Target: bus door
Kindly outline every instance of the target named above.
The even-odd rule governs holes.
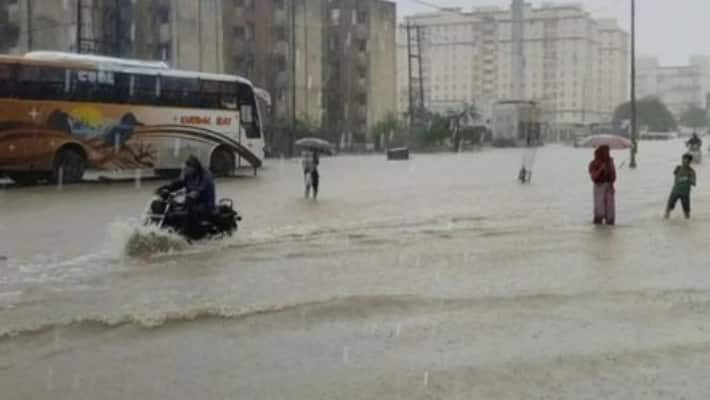
[[[253,88],[249,85],[243,84],[239,84],[239,94],[238,98],[239,104],[240,128],[240,132],[242,132],[242,144],[246,147],[254,154],[261,159],[263,159],[264,148],[259,119],[258,111],[256,103],[256,99]]]

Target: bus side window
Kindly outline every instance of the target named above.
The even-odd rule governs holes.
[[[237,91],[237,87],[236,83],[232,82],[222,82],[220,92],[220,108],[231,110],[238,110]]]
[[[115,73],[115,82],[113,87],[106,86],[110,89],[110,93],[107,93],[107,97],[111,99],[110,101],[121,104],[128,103],[130,102],[131,94],[131,75],[124,73]]]
[[[13,64],[0,64],[0,97],[4,97],[8,98],[14,96],[14,66]]]
[[[200,83],[198,79],[174,77],[168,76],[161,76],[161,89],[160,93],[159,104],[164,106],[179,107],[200,107],[201,96],[200,95]]]
[[[137,104],[155,104],[157,98],[156,93],[157,81],[156,76],[146,75],[133,75],[133,96],[132,100]]]
[[[71,86],[72,84],[71,98],[75,101],[89,102],[98,101],[97,97],[95,93],[97,84],[88,80],[80,79],[81,71],[72,71]]]
[[[68,97],[65,88],[66,74],[64,69],[52,67],[48,67],[29,65],[19,65],[17,75],[18,84],[16,93],[18,97],[23,98],[41,100],[63,100]]]
[[[201,88],[199,96],[200,98],[199,106],[202,108],[215,109],[221,108],[220,105],[220,96],[221,86],[219,81],[214,81],[204,80],[200,82],[201,84]]]

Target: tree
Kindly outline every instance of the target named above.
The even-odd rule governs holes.
[[[450,121],[449,117],[438,113],[434,113],[428,116],[428,125],[416,128],[414,132],[418,145],[422,147],[429,147],[441,145],[443,141],[451,137],[450,125]]]
[[[681,125],[693,128],[700,128],[708,126],[708,119],[706,111],[703,109],[693,105],[690,105],[682,114],[680,118],[680,123]]]
[[[376,150],[379,152],[384,141],[384,148],[389,148],[391,140],[394,140],[394,135],[398,134],[401,129],[401,125],[400,121],[395,113],[392,112],[387,114],[384,118],[375,124],[371,129],[371,135],[374,141]]]
[[[452,151],[456,152],[460,150],[461,141],[464,140],[463,135],[463,129],[472,126],[480,116],[474,104],[465,104],[463,108],[459,111],[452,111],[447,114],[450,121],[450,128],[452,131],[451,135],[452,141]]]
[[[647,97],[637,101],[637,116],[639,126],[647,126],[650,131],[657,132],[668,132],[676,129],[677,125],[674,117],[663,102],[659,99],[655,97]],[[622,121],[631,119],[631,103],[627,102],[618,106],[614,114],[614,120],[617,124]]]
[[[323,128],[304,115],[294,121],[288,118],[283,118],[279,119],[271,126],[270,139],[269,141],[270,149],[273,155],[286,155],[290,154],[291,146],[291,142],[306,137],[318,137],[329,140]]]

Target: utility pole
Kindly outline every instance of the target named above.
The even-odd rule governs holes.
[[[421,27],[407,22],[405,26],[407,35],[408,80],[409,100],[409,113],[410,127],[415,126],[421,117],[425,107],[424,102],[424,84],[423,79],[422,50],[422,42]],[[414,62],[417,61],[416,72],[417,76],[415,76],[415,69]]]
[[[419,84],[419,112],[423,113],[425,109],[424,92],[424,77],[423,70],[422,47],[422,43],[421,26],[417,25],[416,29],[417,31],[417,52],[418,62]]]
[[[524,38],[524,9],[525,5],[523,0],[513,0],[511,7],[512,21],[512,33],[511,76],[513,83],[513,97],[517,100],[522,100],[525,96],[525,83]]]
[[[632,144],[629,167],[633,169],[637,167],[636,157],[638,148],[637,133],[638,135],[637,118],[636,89],[636,48],[635,5],[635,0],[631,0],[631,138]]]
[[[82,16],[83,12],[83,4],[82,0],[77,0],[77,7],[76,14],[77,12],[76,35],[76,49],[77,53],[82,53],[82,49],[83,27],[83,20]]]
[[[291,19],[290,23],[291,27],[291,49],[290,53],[291,59],[291,81],[292,86],[291,111],[291,128],[289,134],[289,145],[288,149],[289,153],[289,157],[293,157],[294,153],[294,144],[296,124],[296,70],[297,72],[296,63],[296,0],[291,0]]]
[[[407,45],[408,73],[408,84],[409,106],[408,108],[409,112],[409,118],[410,128],[414,126],[415,115],[414,100],[414,95],[412,81],[413,83],[412,50],[412,25],[408,21],[406,25]]]
[[[32,0],[27,0],[27,41],[28,51],[33,51],[33,27],[32,23],[33,17],[33,9]]]

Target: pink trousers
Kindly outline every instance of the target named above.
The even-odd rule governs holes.
[[[612,225],[615,223],[615,194],[613,186],[611,183],[594,183],[594,224],[600,224],[604,223]]]

